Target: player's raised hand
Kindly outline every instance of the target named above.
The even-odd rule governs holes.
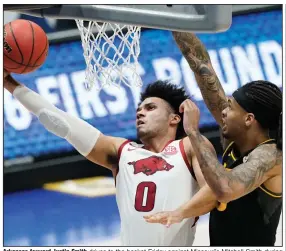
[[[159,223],[165,225],[166,227],[170,227],[171,225],[175,223],[179,223],[184,219],[180,211],[174,210],[176,211],[169,211],[159,212],[152,215],[144,216],[143,216],[147,223]]]
[[[6,79],[6,78],[10,73],[4,69],[3,74],[3,78]]]
[[[22,85],[16,81],[10,74],[10,72],[8,72],[8,71],[4,69],[3,72],[3,87],[7,90],[8,90],[12,95],[14,91],[18,86]]]
[[[179,110],[180,111],[178,112],[183,113],[183,123],[184,129],[187,135],[190,131],[194,130],[198,130],[199,126],[200,114],[200,112],[198,108],[195,103],[190,100],[191,99],[187,99],[180,105]]]

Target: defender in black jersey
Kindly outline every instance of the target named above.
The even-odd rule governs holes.
[[[282,193],[276,193],[271,191],[262,183],[260,187],[246,195],[236,200],[229,202],[225,210],[221,212],[217,209],[212,210],[210,214],[209,230],[210,232],[210,242],[211,246],[273,246],[275,243],[276,230],[278,225],[282,207]],[[236,150],[234,142],[231,142],[223,154],[222,163],[227,170],[231,170],[243,163],[252,151],[253,150],[241,154]],[[275,139],[270,139],[260,144],[275,144]]]
[[[275,242],[276,232],[282,208],[282,92],[277,86],[267,81],[260,80],[247,83],[234,92],[231,98],[227,98],[212,65],[207,51],[201,42],[194,34],[178,32],[174,32],[174,37],[194,73],[205,102],[221,129],[224,152],[221,164],[215,155],[207,149],[198,128],[199,122],[199,111],[196,105],[190,100],[186,100],[181,106],[181,110],[184,114],[184,128],[189,138],[200,165],[201,170],[207,183],[191,200],[173,212],[161,212],[144,218],[149,222],[170,225],[190,217],[198,216],[196,208],[207,200],[219,200],[218,205],[211,210],[209,228],[211,246],[273,246]],[[275,131],[275,139],[270,139],[270,131]]]

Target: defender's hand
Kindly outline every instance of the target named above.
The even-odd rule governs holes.
[[[167,226],[165,227],[171,227],[169,226],[175,223],[180,223],[184,218],[181,212],[176,210],[174,211],[168,211],[156,213],[152,215],[144,216],[143,216],[147,223],[159,223],[165,225]]]
[[[183,119],[183,123],[184,129],[187,135],[188,133],[194,130],[198,130],[199,128],[200,112],[198,108],[195,103],[190,100],[191,99],[186,99],[180,106],[178,111],[184,114]]]

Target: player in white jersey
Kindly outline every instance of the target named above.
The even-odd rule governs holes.
[[[185,156],[183,140],[177,140],[169,143],[158,153],[150,151],[141,146],[137,146],[132,143],[126,142],[122,146],[119,163],[119,172],[116,177],[117,189],[116,195],[122,223],[122,242],[127,245],[132,245],[136,240],[136,244],[141,245],[171,245],[176,246],[184,244],[189,246],[192,245],[195,231],[196,218],[191,218],[180,224],[168,229],[156,224],[152,228],[144,222],[143,216],[152,211],[157,212],[166,209],[170,209],[190,199],[198,190],[198,184],[192,176],[193,171]]]
[[[193,216],[198,216],[210,211],[214,207],[215,199],[211,197],[204,197],[204,194],[209,194],[205,182],[189,139],[184,132],[188,127],[188,121],[184,120],[184,110],[189,101],[184,90],[166,82],[158,81],[148,86],[141,96],[141,100],[136,115],[136,124],[138,137],[143,145],[137,145],[122,138],[117,138],[105,135],[84,121],[60,110],[36,93],[19,83],[4,70],[4,87],[21,103],[31,112],[36,115],[45,128],[54,134],[67,140],[80,153],[91,161],[111,170],[116,178],[116,197],[121,219],[121,232],[122,246],[191,246],[194,238],[196,218],[192,217],[168,228],[161,225],[153,225],[146,222],[143,216],[160,211],[173,210],[193,197],[200,187],[204,186],[195,196],[193,211]],[[208,140],[204,139],[211,150],[214,151],[213,147]]]

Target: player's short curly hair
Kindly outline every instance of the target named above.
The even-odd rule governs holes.
[[[168,103],[175,113],[181,116],[181,120],[178,126],[176,135],[176,139],[180,139],[186,136],[183,126],[183,117],[181,113],[179,112],[179,108],[182,102],[187,99],[190,99],[190,97],[186,92],[184,88],[182,87],[177,86],[167,81],[158,80],[158,81],[152,83],[147,86],[145,90],[141,93],[141,97],[140,101],[142,102],[147,98],[151,97],[155,97],[160,98],[164,100]]]

